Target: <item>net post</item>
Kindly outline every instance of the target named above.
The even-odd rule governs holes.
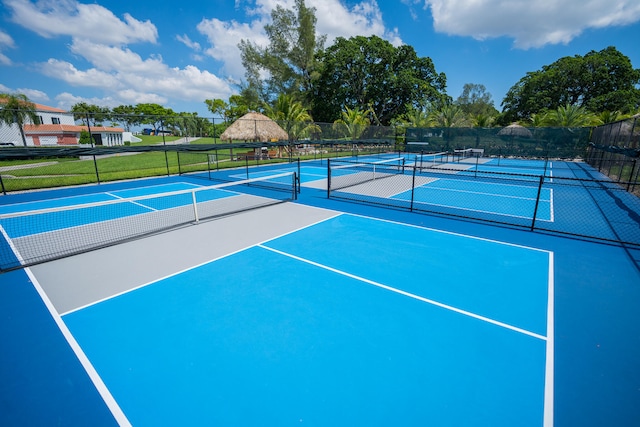
[[[199,216],[198,214],[195,190],[191,192],[192,196],[192,200],[194,212],[195,223],[198,224],[199,222]]]
[[[246,175],[246,179],[249,179],[249,170],[248,157],[245,153],[245,165]]]
[[[539,182],[537,194],[534,210],[533,215],[530,231],[534,230],[537,213],[541,192],[544,180],[544,175],[540,175]]]
[[[417,167],[418,166],[414,165],[412,175],[411,197],[410,205],[410,209],[411,213],[413,211],[414,201],[415,186],[416,172]]]

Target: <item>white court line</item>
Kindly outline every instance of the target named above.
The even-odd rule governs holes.
[[[547,335],[546,350],[545,379],[544,402],[544,427],[552,427],[554,422],[553,418],[554,412],[554,341],[555,337],[554,332],[554,303],[555,293],[554,270],[554,253],[550,251],[549,256],[548,292],[547,313],[547,326],[546,337]]]
[[[417,204],[436,206],[441,207],[450,208],[474,212],[503,216],[508,217],[525,219],[531,220],[534,218],[527,216],[523,216],[504,213],[467,208],[454,205],[439,204],[435,203],[418,201],[414,200],[414,205]],[[544,219],[536,218],[536,221],[553,222],[553,219]],[[392,200],[397,200],[405,202],[408,202],[408,200],[394,198],[394,197],[388,198]],[[544,203],[548,203],[549,201],[543,200]]]
[[[517,327],[483,316],[460,309],[426,298],[364,278],[303,258],[260,244],[259,243],[258,247],[268,250],[293,259],[342,275],[386,290],[406,296],[448,310],[489,323],[546,341],[547,338],[539,334]]]
[[[196,269],[202,266],[231,256],[262,244],[296,232],[334,218],[341,215],[341,213],[337,212],[332,216],[298,228],[281,234],[258,243],[247,246],[234,251],[189,267],[164,276],[154,280],[109,296],[75,308],[60,314],[63,316],[73,313],[100,303],[120,296],[162,281],[179,275],[185,272]],[[326,209],[318,208],[322,210],[328,210]]]
[[[93,383],[103,400],[120,426],[126,427],[131,426],[131,424],[100,376],[60,316],[57,312],[40,284],[29,268],[25,268],[24,270],[44,303],[59,329],[72,349],[78,359]]]
[[[450,188],[436,187],[430,186],[431,183],[427,183],[415,188],[421,188],[429,190],[437,190],[451,192],[467,193],[472,194],[476,194],[488,196],[493,196],[497,197],[510,199],[529,200],[537,200],[533,197],[527,197],[494,193],[466,190]],[[533,187],[515,186],[522,188],[531,188]],[[543,201],[549,201],[547,200],[540,200]],[[431,182],[436,182],[435,180]],[[464,182],[469,182],[468,180]]]
[[[140,207],[154,211],[158,211],[158,209],[153,208],[149,206],[145,205],[135,201],[132,202],[132,204],[140,206]],[[126,200],[126,198],[121,196],[119,196],[108,192],[104,194],[107,194],[121,200]]]

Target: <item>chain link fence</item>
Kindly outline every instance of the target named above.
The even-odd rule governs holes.
[[[640,196],[640,115],[631,118],[597,127],[593,130],[591,142],[588,148],[588,154],[585,160],[593,167],[633,193]]]
[[[362,162],[340,159],[329,160],[327,194],[332,198],[387,207],[515,226],[525,229],[544,231],[631,245],[640,248],[640,200],[621,186],[601,176],[592,168],[583,162],[532,160],[503,160],[474,157],[460,160],[451,155],[442,162],[426,163],[417,155],[404,157],[402,164],[393,159],[388,163]]]

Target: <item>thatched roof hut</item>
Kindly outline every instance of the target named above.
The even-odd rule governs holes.
[[[273,120],[262,114],[254,112],[250,112],[238,119],[221,134],[220,139],[224,141],[240,140],[244,141],[261,142],[268,142],[274,140],[288,140],[288,134]]]
[[[498,132],[498,136],[508,136],[526,138],[530,138],[533,136],[530,130],[525,127],[520,125],[516,123],[512,123],[511,125],[505,127]]]

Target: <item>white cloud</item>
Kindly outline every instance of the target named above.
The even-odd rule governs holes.
[[[200,51],[201,47],[199,43],[193,41],[186,35],[178,35],[177,34],[176,39],[188,47],[195,51]]]
[[[12,37],[4,31],[0,31],[0,65],[12,65],[11,59],[1,52],[7,48],[15,48],[15,43]]]
[[[640,3],[636,0],[571,0],[557,1],[505,0],[425,0],[425,6],[431,9],[435,30],[449,35],[468,36],[481,40],[506,36],[514,39],[514,46],[523,49],[543,46],[549,44],[566,44],[587,29],[630,24],[640,20]]]
[[[197,26],[198,31],[207,37],[210,47],[205,49],[204,53],[209,56],[223,63],[223,68],[221,72],[238,80],[242,78],[244,74],[244,68],[241,61],[240,52],[237,46],[242,39],[247,39],[259,44],[264,45],[269,41],[263,29],[265,21],[261,20],[256,20],[249,24],[234,21],[226,22],[213,18],[211,19],[203,19]]]
[[[42,103],[49,101],[49,96],[44,92],[40,90],[27,88],[19,88],[15,90],[17,93],[21,93],[25,95],[32,101]]]
[[[0,83],[0,93],[22,94],[26,95],[28,99],[34,102],[45,102],[49,100],[49,98],[45,92],[39,90],[27,88],[21,88],[13,89],[6,86]]]
[[[11,11],[11,20],[17,24],[29,29],[46,38],[62,35],[84,38],[100,43],[119,44],[137,42],[156,42],[158,35],[156,27],[148,20],[143,22],[136,19],[129,14],[123,14],[124,21],[117,17],[109,10],[97,4],[83,4],[73,0],[43,0],[33,3],[28,0],[4,0],[5,7]]]
[[[228,82],[205,70],[201,70],[191,64],[183,68],[169,67],[159,55],[145,59],[130,49],[97,44],[84,40],[75,39],[71,47],[72,52],[90,62],[93,67],[85,70],[80,70],[69,62],[51,59],[39,66],[43,74],[62,80],[73,86],[97,88],[112,93],[122,99],[122,103],[138,103],[145,102],[166,103],[169,99],[189,101],[202,101],[208,98],[226,98],[233,92]]]
[[[96,105],[113,108],[122,104],[111,97],[106,97],[102,98],[96,97],[87,97],[77,96],[67,92],[64,92],[57,95],[55,99],[57,103],[56,107],[69,111],[73,105],[82,102],[89,104]]]
[[[263,26],[271,21],[270,13],[279,5],[286,9],[294,9],[294,0],[256,0],[254,5],[246,10],[247,15],[252,17],[252,21],[248,23],[243,23],[235,21],[222,21],[216,18],[204,19],[198,24],[197,28],[200,33],[206,36],[210,46],[203,52],[207,55],[224,63],[223,72],[237,80],[243,79],[244,73],[244,68],[241,63],[240,52],[237,46],[242,39],[248,40],[261,46],[266,46],[269,42]],[[358,3],[349,8],[340,0],[306,0],[307,7],[315,7],[317,20],[316,31],[318,35],[327,34],[327,43],[331,44],[338,36],[347,38],[358,35],[370,36],[376,35],[388,40],[396,46],[402,44],[397,28],[389,29],[385,26],[379,6],[375,0],[366,0]]]

